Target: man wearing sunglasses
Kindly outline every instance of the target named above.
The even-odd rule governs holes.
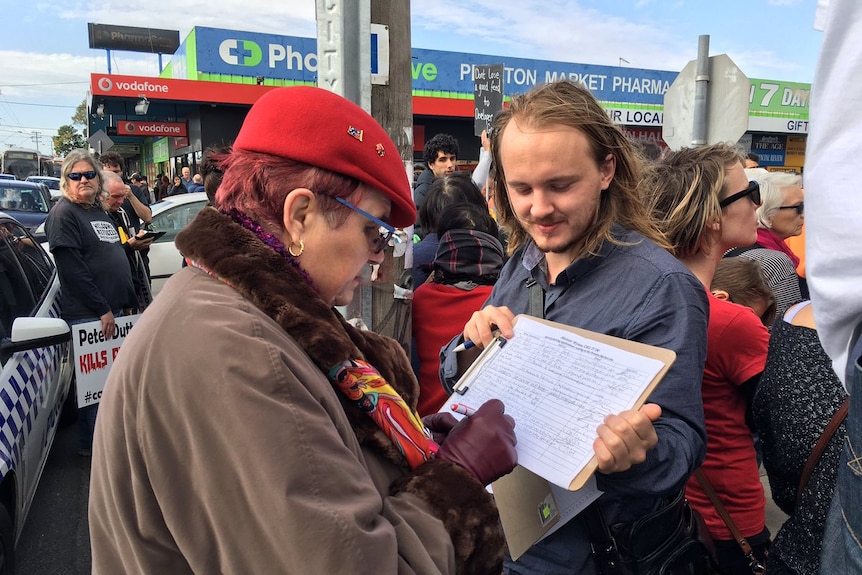
[[[99,204],[103,179],[99,163],[85,150],[74,150],[67,155],[62,167],[60,189],[63,196],[51,210],[46,221],[45,230],[56,265],[63,293],[62,316],[70,325],[99,320],[104,338],[112,338],[116,329],[115,318],[125,308],[138,307],[130,268],[116,228]],[[79,454],[86,456],[90,454],[97,404],[79,410]]]
[[[756,244],[731,250],[727,255],[745,257],[759,262],[766,278],[775,295],[776,305],[776,321],[781,320],[788,307],[809,296],[805,281],[796,271],[800,258],[790,249],[785,240],[801,234],[804,222],[804,206],[801,176],[782,172],[771,172],[761,169],[747,170],[747,174],[752,180],[751,185],[757,187],[756,198],[749,189],[722,200],[722,206],[751,192],[752,201],[761,204],[757,210],[758,226],[758,236]]]

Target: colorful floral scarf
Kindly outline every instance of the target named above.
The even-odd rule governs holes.
[[[428,436],[418,414],[407,405],[401,397],[370,364],[358,359],[352,359],[330,369],[327,375],[332,382],[382,429],[406,458],[410,468],[414,469],[430,458],[436,447]]]

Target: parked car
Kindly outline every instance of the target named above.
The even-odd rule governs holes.
[[[2,575],[14,574],[14,545],[22,530],[53,442],[63,408],[71,389],[74,376],[70,328],[60,317],[60,285],[54,264],[40,245],[21,223],[4,213],[0,213],[0,370],[0,435],[0,571]]]
[[[200,192],[174,195],[152,205],[152,229],[167,232],[150,246],[149,257],[149,265],[152,283],[152,291],[154,296],[160,291],[168,277],[180,269],[182,265],[182,257],[174,245],[175,237],[197,214],[207,204],[207,197],[205,193]]]
[[[0,210],[13,217],[25,227],[32,234],[37,235],[37,239],[43,241],[45,237],[39,237],[37,229],[46,219],[51,206],[51,195],[46,186],[42,183],[0,179]]]
[[[16,180],[16,177],[13,175],[15,174],[10,174],[0,173],[0,179]]]
[[[60,187],[60,178],[48,176],[28,176],[25,181],[43,184],[47,187],[52,198],[58,198],[61,196]]]

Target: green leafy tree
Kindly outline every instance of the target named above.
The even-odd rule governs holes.
[[[71,117],[72,125],[78,127],[82,129],[88,125],[87,110],[86,100],[82,100],[82,102],[77,106],[75,114]]]
[[[84,131],[88,125],[87,104],[85,99],[81,101],[71,119],[71,124],[61,126],[58,130],[57,135],[52,138],[54,147],[54,154],[63,156],[71,150],[79,148],[86,148],[86,143],[83,136],[79,133],[77,127]]]
[[[76,129],[71,125],[64,125],[59,127],[57,135],[52,138],[54,147],[55,154],[64,156],[70,151],[79,148],[86,148],[86,143],[82,135],[78,133]]]

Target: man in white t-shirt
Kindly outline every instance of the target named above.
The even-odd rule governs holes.
[[[859,238],[859,223],[862,218],[862,206],[859,202],[857,161],[862,147],[857,137],[862,126],[862,116],[845,112],[862,105],[862,42],[862,4],[857,0],[819,0],[816,27],[824,30],[825,34],[811,95],[811,128],[807,144],[807,163],[805,172],[806,204],[806,244],[807,274],[818,333],[824,348],[833,360],[833,365],[851,396],[850,411],[845,421],[846,438],[821,555],[821,573],[862,573],[862,458],[862,376],[859,357],[860,333],[862,329],[862,243]]]

